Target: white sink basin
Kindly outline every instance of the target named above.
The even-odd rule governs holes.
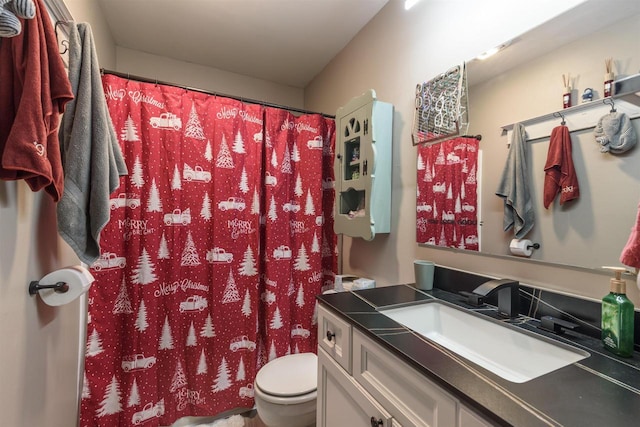
[[[412,330],[505,379],[517,383],[522,383],[578,361],[590,356],[588,352],[553,341],[504,323],[455,306],[438,301],[429,301],[420,304],[396,308],[380,309],[379,312]]]

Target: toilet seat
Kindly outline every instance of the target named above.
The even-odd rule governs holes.
[[[284,356],[273,360],[262,367],[256,375],[254,390],[264,399],[273,403],[295,404],[313,400],[317,395],[317,356],[313,353],[302,353]]]

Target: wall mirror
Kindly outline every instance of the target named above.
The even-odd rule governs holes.
[[[613,8],[609,2],[587,1],[522,35],[505,43],[507,48],[485,61],[472,60],[467,62],[469,93],[469,135],[481,134],[481,163],[478,190],[479,252],[487,254],[510,256],[509,243],[514,236],[513,230],[503,231],[503,202],[495,193],[507,158],[509,125],[518,122],[524,123],[529,139],[526,144],[528,173],[535,213],[535,226],[525,238],[541,245],[528,259],[549,263],[597,270],[604,265],[620,265],[619,256],[635,223],[640,199],[640,143],[624,154],[601,153],[594,136],[594,129],[600,117],[609,113],[611,106],[604,103],[605,60],[613,57],[615,80],[640,74],[640,2],[629,1],[617,2]],[[571,75],[573,108],[566,110],[565,122],[571,133],[573,151],[572,155],[580,187],[580,199],[560,205],[557,198],[548,209],[544,208],[542,199],[545,164],[548,152],[550,130],[562,121],[552,113],[563,113],[563,74]],[[613,96],[616,109],[634,116],[631,124],[640,139],[640,92],[621,97]],[[583,104],[582,95],[586,88],[592,88],[593,99]],[[416,207],[426,203],[418,193]],[[419,241],[420,246],[439,248],[438,246]],[[422,213],[416,212],[418,224]]]

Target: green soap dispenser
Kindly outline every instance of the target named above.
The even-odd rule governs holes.
[[[626,295],[626,282],[621,279],[622,272],[626,272],[626,268],[616,267],[602,267],[614,271],[615,277],[610,280],[611,288],[610,293],[603,298],[602,303],[602,318],[601,322],[602,340],[605,348],[610,351],[622,357],[632,357],[634,346],[634,305]]]

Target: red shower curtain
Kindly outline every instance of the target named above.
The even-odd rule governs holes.
[[[213,415],[235,408],[253,407],[253,381],[258,368],[267,361],[293,351],[315,351],[314,299],[324,280],[331,280],[336,270],[335,243],[330,213],[333,190],[321,184],[332,179],[331,157],[321,155],[334,149],[334,123],[316,114],[296,118],[283,111],[168,86],[143,83],[108,75],[102,77],[109,107],[129,171],[111,198],[111,218],[101,236],[101,257],[91,268],[96,280],[90,291],[85,373],[81,405],[81,426],[169,425],[184,415]]]
[[[416,242],[440,246],[479,251],[477,200],[477,177],[479,141],[475,138],[460,137],[430,145],[424,144],[418,147],[417,169]]]

